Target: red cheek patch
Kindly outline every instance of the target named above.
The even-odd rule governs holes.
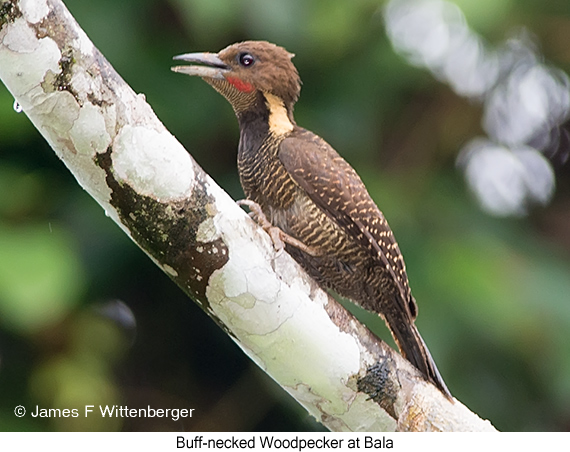
[[[237,89],[242,92],[249,93],[251,93],[255,89],[253,85],[235,77],[226,77],[227,81]]]

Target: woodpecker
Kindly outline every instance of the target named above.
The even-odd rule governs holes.
[[[417,305],[410,288],[403,258],[394,236],[383,214],[375,204],[357,173],[330,145],[317,135],[297,125],[293,116],[293,108],[300,95],[301,79],[291,60],[294,55],[274,44],[263,41],[247,41],[231,45],[217,53],[191,53],[175,56],[174,59],[194,64],[173,67],[172,71],[201,77],[228,100],[232,106],[239,122],[240,136],[238,151],[238,168],[241,184],[248,199],[245,203],[272,237],[277,247],[283,247],[321,287],[332,290],[367,310],[377,313],[385,320],[402,354],[450,399],[450,394],[414,322],[417,315]]]

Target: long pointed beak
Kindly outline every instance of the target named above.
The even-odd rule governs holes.
[[[197,63],[197,65],[175,66],[171,68],[172,71],[185,74],[218,79],[223,78],[223,74],[231,69],[214,53],[188,53],[172,57],[173,59],[192,63]]]

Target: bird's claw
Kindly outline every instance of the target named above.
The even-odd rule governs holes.
[[[321,254],[313,248],[306,245],[300,241],[284,232],[279,228],[273,225],[267,218],[263,212],[259,204],[251,200],[243,199],[235,202],[240,206],[247,206],[250,210],[248,215],[266,231],[272,240],[274,248],[277,252],[277,256],[281,255],[285,247],[285,243],[295,247],[308,254],[315,257]]]
[[[281,237],[282,230],[272,225],[263,212],[259,204],[251,200],[243,199],[235,202],[240,206],[246,206],[251,210],[248,214],[253,220],[267,232],[271,239],[278,256],[282,253],[284,248],[284,243]]]
[[[276,252],[276,257],[280,256],[283,252],[285,247],[284,241],[282,239],[281,235],[283,234],[281,230],[275,226],[271,226],[270,228],[266,230],[270,236],[273,243],[274,248]]]

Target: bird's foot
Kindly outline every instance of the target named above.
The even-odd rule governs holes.
[[[271,238],[274,247],[278,255],[282,253],[286,244],[293,246],[310,255],[315,257],[321,254],[313,248],[306,245],[297,239],[287,234],[271,223],[263,212],[260,205],[251,200],[244,199],[236,201],[237,204],[241,206],[247,206],[250,210],[249,216],[265,230]]]

